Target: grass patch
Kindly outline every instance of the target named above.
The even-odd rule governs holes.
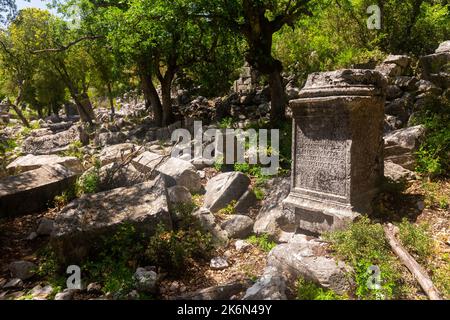
[[[330,242],[336,256],[340,259],[347,262],[352,266],[354,271],[353,275],[356,285],[355,296],[360,299],[393,299],[400,298],[406,290],[401,275],[402,272],[400,263],[392,253],[390,247],[385,238],[384,231],[382,225],[377,223],[373,223],[366,217],[362,217],[360,220],[350,225],[349,229],[324,234],[324,238]],[[370,279],[372,274],[369,269],[372,266],[378,266],[381,272],[380,277],[380,290],[374,290],[369,287]]]
[[[346,298],[339,295],[332,290],[323,288],[319,286],[312,282],[302,278],[299,278],[296,284],[297,290],[297,295],[296,299],[299,300],[342,300]]]
[[[247,241],[252,244],[257,246],[262,250],[266,252],[270,252],[276,245],[276,243],[270,240],[269,235],[265,234],[261,234],[263,235],[253,235],[248,238]]]
[[[421,263],[426,264],[428,260],[431,256],[433,252],[434,243],[429,231],[429,226],[425,224],[416,225],[409,222],[405,217],[399,225],[399,237],[403,245],[408,251],[411,254]]]

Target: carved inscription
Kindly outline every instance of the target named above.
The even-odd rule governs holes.
[[[303,117],[297,120],[296,149],[296,175],[295,179],[296,183],[296,187],[345,197],[348,192],[348,181],[349,177],[348,166],[350,142],[348,141],[345,126],[345,119],[341,119],[318,117]]]

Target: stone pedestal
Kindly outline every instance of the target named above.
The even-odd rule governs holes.
[[[376,71],[355,69],[311,74],[305,86],[300,93],[300,99],[289,102],[293,113],[293,125],[292,170],[291,191],[288,197],[283,203],[284,212],[297,225],[297,231],[318,234],[323,232],[342,228],[360,214],[370,214],[373,199],[377,192],[377,187],[383,175],[383,123],[386,79]]]

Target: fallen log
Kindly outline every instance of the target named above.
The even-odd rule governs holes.
[[[385,235],[393,251],[398,257],[402,263],[406,266],[416,279],[430,300],[442,300],[438,291],[431,280],[426,272],[416,261],[400,243],[397,239],[396,236],[398,230],[390,223],[384,226]]]

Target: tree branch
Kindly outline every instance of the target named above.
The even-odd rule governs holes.
[[[31,51],[32,54],[37,54],[47,52],[60,52],[64,51],[77,44],[83,41],[88,40],[94,40],[104,38],[104,36],[102,35],[97,35],[93,36],[88,36],[82,37],[78,39],[73,41],[66,45],[59,48],[50,48],[38,50]]]

